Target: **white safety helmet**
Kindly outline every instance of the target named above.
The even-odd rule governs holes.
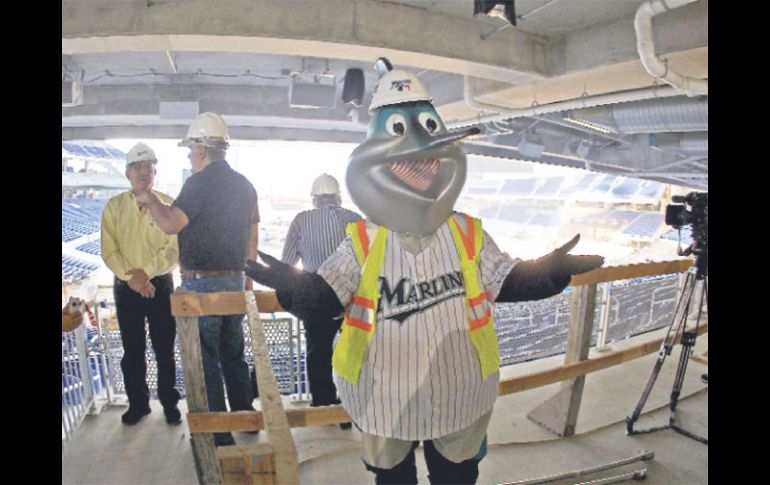
[[[126,165],[128,166],[136,162],[145,161],[150,161],[157,162],[156,156],[153,150],[146,144],[141,142],[134,145],[128,152],[126,161]]]
[[[327,174],[322,174],[313,181],[311,192],[311,196],[325,195],[327,194],[336,195],[340,194],[340,190],[338,182],[335,178]]]
[[[225,122],[220,115],[210,112],[205,112],[197,116],[190,125],[186,137],[177,145],[187,147],[195,145],[202,145],[219,149],[226,149],[229,145],[229,136]]]
[[[416,76],[404,70],[391,70],[382,76],[374,89],[372,102],[369,108],[369,113],[378,108],[384,106],[415,101],[433,101],[422,81]]]

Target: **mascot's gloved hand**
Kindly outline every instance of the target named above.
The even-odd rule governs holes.
[[[604,262],[604,258],[596,255],[572,255],[568,254],[577,244],[580,238],[578,233],[572,240],[548,254],[537,259],[533,263],[541,267],[541,271],[550,274],[552,281],[556,287],[561,287],[562,289],[568,285],[572,275],[584,273],[602,266]]]
[[[588,272],[601,266],[604,262],[604,257],[593,255],[572,255],[568,254],[576,245],[580,237],[578,233],[572,240],[548,254],[535,260],[523,261],[517,264],[506,278],[496,301],[502,302],[523,301],[542,299],[558,294],[569,284],[572,275]]]
[[[293,291],[296,287],[297,279],[299,275],[299,270],[287,264],[280,261],[265,253],[259,251],[258,255],[264,264],[251,260],[246,261],[245,274],[250,277],[255,281],[265,286],[281,291]]]
[[[332,318],[342,313],[344,309],[333,289],[329,286],[323,278],[317,274],[297,269],[262,252],[257,253],[264,264],[248,259],[244,272],[255,281],[265,286],[275,289],[278,301],[283,308],[303,320]]]

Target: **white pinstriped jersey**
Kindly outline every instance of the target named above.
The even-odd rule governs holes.
[[[468,336],[464,286],[456,248],[449,226],[446,222],[439,228],[430,244],[416,255],[403,249],[396,232],[388,231],[385,258],[380,278],[380,299],[375,331],[368,348],[357,386],[335,374],[334,378],[344,407],[363,431],[374,435],[403,440],[435,439],[466,427],[492,408],[498,394],[499,371],[482,381],[479,360]],[[317,271],[334,290],[346,308],[359,287],[360,267],[349,236]],[[505,278],[517,261],[500,251],[489,235],[484,231],[481,255],[480,275],[483,288],[495,299]]]

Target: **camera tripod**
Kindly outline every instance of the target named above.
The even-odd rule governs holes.
[[[693,350],[705,300],[708,313],[708,294],[706,270],[700,260],[688,270],[682,291],[676,305],[673,317],[661,346],[654,368],[640,399],[631,416],[626,418],[626,435],[641,434],[670,429],[707,445],[709,441],[682,428],[675,423],[676,415],[676,408],[681,391],[688,362]],[[633,430],[634,425],[638,419],[659,374],[667,355],[670,355],[680,334],[682,348],[671,394],[669,406],[671,412],[668,425],[641,430]],[[702,282],[695,326],[694,331],[685,331],[697,280]]]

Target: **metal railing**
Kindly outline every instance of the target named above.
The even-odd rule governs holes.
[[[277,379],[280,393],[291,396],[306,394],[308,389],[305,367],[304,330],[300,322],[291,316],[263,320],[272,363]],[[125,400],[125,386],[120,365],[124,352],[117,320],[113,318],[104,318],[103,323],[104,334],[103,344],[109,369],[109,379],[112,384],[110,391],[115,397],[109,401],[116,404]],[[149,330],[145,328],[147,343],[147,380],[151,399],[157,399],[157,365],[153,348],[150,344],[151,340]],[[174,351],[176,370],[175,386],[183,397],[185,386],[178,337],[176,338]],[[245,345],[245,358],[249,367],[253,369],[253,359],[250,334],[248,323],[245,319],[243,325]]]
[[[100,329],[87,329],[85,324],[62,336],[62,448],[85,416],[96,408],[99,400],[107,404],[125,404],[125,390],[120,365],[123,349],[117,322],[114,318],[102,318]],[[604,349],[612,342],[621,340],[665,326],[672,316],[678,291],[679,279],[677,273],[599,283],[599,299],[594,316],[592,344]],[[572,287],[560,295],[541,301],[494,305],[502,365],[508,365],[565,353],[570,314],[570,303]],[[263,320],[270,357],[280,394],[289,395],[293,401],[310,401],[310,392],[306,369],[305,333],[301,322],[291,316]],[[157,368],[152,346],[148,344],[147,377],[152,399],[157,399]],[[175,345],[176,373],[176,387],[184,397],[184,378],[178,339]],[[252,347],[248,321],[243,319],[247,363],[253,368]]]
[[[103,363],[100,358],[98,332],[81,325],[73,331],[62,334],[62,451],[84,418],[91,413],[98,412],[99,406],[96,400],[106,398],[109,387],[103,371]]]

